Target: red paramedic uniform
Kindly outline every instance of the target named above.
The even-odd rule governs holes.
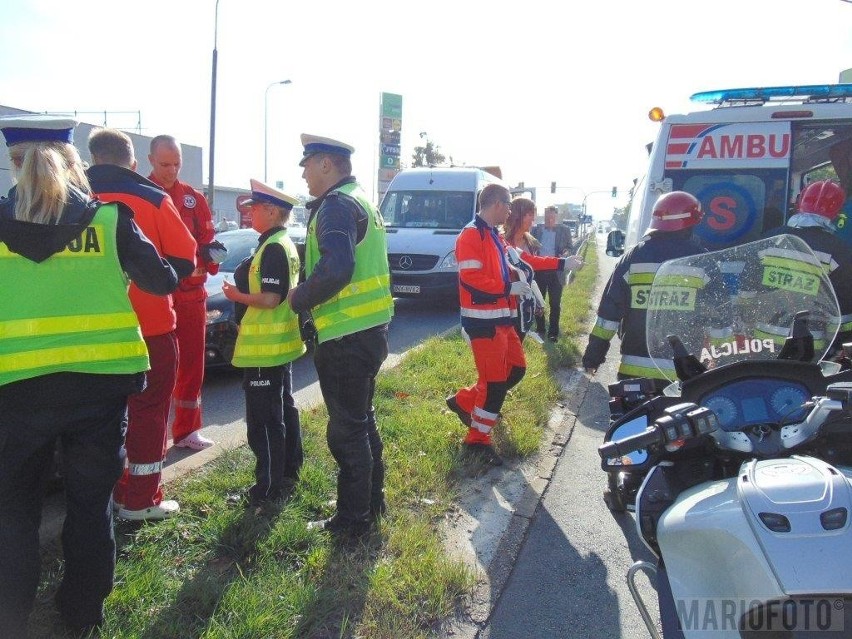
[[[162,502],[161,475],[166,449],[169,408],[177,368],[176,319],[171,295],[159,296],[146,293],[131,283],[128,293],[149,352],[150,367],[145,390],[128,397],[128,428],[126,436],[127,465],[113,492],[115,502],[128,510],[142,510]],[[134,221],[163,257],[181,259],[191,264],[195,263],[196,243],[186,228],[169,196],[134,172],[112,165],[95,165],[88,170],[90,181],[100,200],[106,202],[123,202],[134,211]]]
[[[206,291],[204,286],[208,274],[218,273],[218,264],[205,260],[201,252],[202,247],[212,242],[215,233],[210,210],[204,196],[191,186],[177,180],[170,189],[157,182],[153,174],[148,178],[160,185],[171,197],[184,224],[197,243],[196,268],[191,275],[182,279],[173,295],[174,308],[177,316],[176,329],[179,352],[177,378],[173,394],[174,408],[174,419],[171,427],[173,442],[178,442],[202,427],[201,392],[204,375],[206,319]]]

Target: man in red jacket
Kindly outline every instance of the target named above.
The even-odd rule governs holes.
[[[470,342],[479,378],[473,386],[462,389],[446,400],[447,406],[469,427],[464,442],[466,452],[479,455],[487,463],[500,466],[503,462],[492,446],[491,432],[499,419],[499,414],[508,391],[522,379],[526,370],[524,351],[514,325],[517,309],[517,297],[530,294],[531,287],[507,261],[507,247],[497,228],[506,222],[510,212],[510,192],[500,184],[488,184],[479,195],[480,212],[461,232],[456,242],[456,257],[458,262],[461,325]]]
[[[178,355],[175,331],[176,321],[171,295],[161,296],[149,294],[130,284],[129,296],[149,352],[150,367],[145,391],[128,397],[129,420],[126,441],[128,465],[112,492],[120,517],[131,520],[164,519],[177,513],[180,507],[175,500],[163,500],[161,476],[166,447],[170,401],[175,382]],[[93,191],[101,201],[117,201],[128,205],[134,211],[134,221],[181,278],[191,274],[195,266],[196,243],[182,222],[169,196],[154,184],[135,172],[137,164],[131,139],[121,131],[110,129],[97,129],[89,136],[88,145],[93,165],[86,171]]]
[[[152,168],[150,179],[168,193],[176,207],[184,224],[197,243],[196,268],[191,274],[181,280],[178,289],[172,294],[177,318],[176,332],[179,350],[177,378],[174,391],[174,420],[172,424],[172,438],[175,446],[200,450],[215,443],[199,433],[202,425],[201,391],[204,375],[206,316],[206,292],[204,286],[207,275],[218,273],[218,265],[226,256],[226,248],[215,239],[211,213],[205,199],[201,193],[178,179],[182,161],[180,144],[173,136],[161,135],[152,139],[148,158]]]

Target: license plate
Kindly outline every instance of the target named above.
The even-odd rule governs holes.
[[[399,293],[420,294],[420,285],[393,285],[392,290],[395,293]]]

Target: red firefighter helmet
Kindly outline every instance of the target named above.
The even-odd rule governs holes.
[[[662,195],[657,201],[653,210],[650,229],[660,231],[677,231],[697,225],[701,220],[703,216],[700,203],[693,195],[683,191],[675,191]]]
[[[812,182],[802,191],[797,208],[798,212],[817,214],[832,220],[836,218],[845,200],[845,194],[841,186],[830,180]]]

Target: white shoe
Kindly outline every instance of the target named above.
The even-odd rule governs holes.
[[[139,510],[128,510],[122,507],[118,512],[118,516],[123,519],[134,521],[161,520],[173,517],[180,511],[180,507],[177,501],[171,500],[163,500],[160,504]]]
[[[189,448],[193,450],[202,450],[212,446],[215,442],[212,440],[203,436],[198,431],[194,431],[189,435],[180,441],[172,443],[174,447],[183,448]]]

